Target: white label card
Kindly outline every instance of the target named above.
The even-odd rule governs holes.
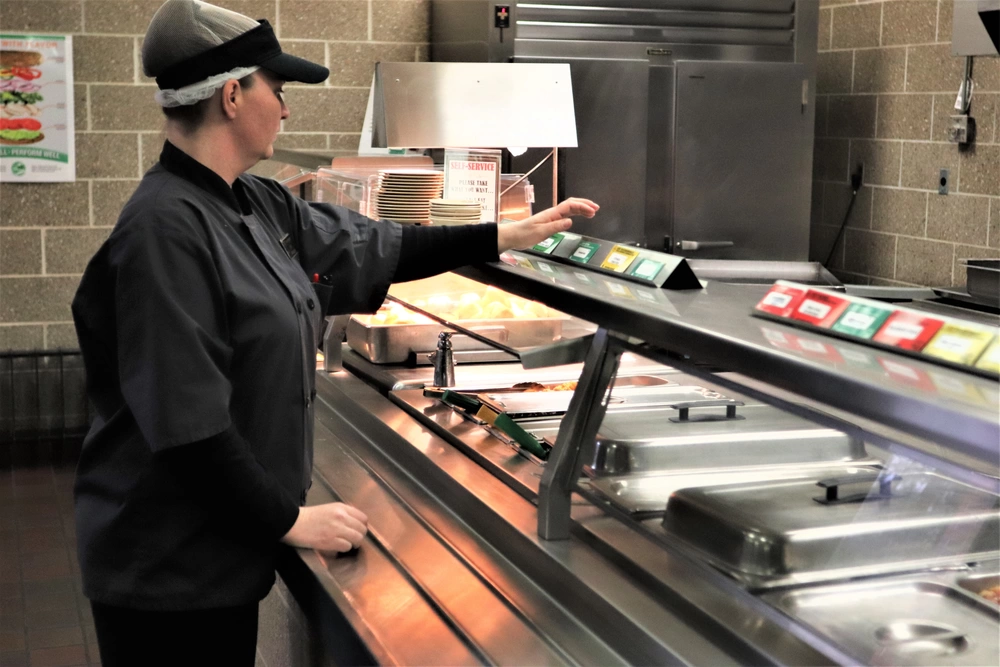
[[[788,294],[780,292],[771,292],[766,295],[763,301],[763,305],[772,306],[778,308],[786,308],[791,301],[793,297]]]
[[[894,338],[909,340],[914,340],[923,332],[924,328],[920,325],[901,321],[893,321],[885,330],[885,334]]]
[[[827,316],[831,310],[830,306],[816,301],[807,299],[799,308],[799,312],[803,314],[817,319],[821,319]]]
[[[853,311],[844,316],[840,323],[841,326],[859,330],[864,330],[871,326],[875,320],[876,317],[855,311]]]
[[[957,336],[949,335],[941,335],[934,343],[934,347],[943,351],[952,352],[958,354],[965,354],[974,342],[972,340]]]

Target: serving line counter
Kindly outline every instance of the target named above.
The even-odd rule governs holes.
[[[541,271],[533,259],[512,252],[504,263],[461,270],[468,279],[514,294],[510,307],[538,318],[545,331],[561,316],[557,344],[518,353],[526,366],[544,366],[545,357],[584,361],[524,370],[519,362],[458,364],[453,388],[433,387],[434,368],[424,366],[394,364],[383,364],[366,344],[343,345],[343,371],[318,370],[314,483],[307,502],[350,501],[370,516],[370,536],[356,553],[332,558],[308,551],[287,552],[279,571],[335,661],[422,664],[995,664],[1000,656],[1000,606],[979,594],[1000,584],[1000,385],[994,380],[749,316],[767,287],[709,282],[699,291],[654,290],[619,278],[551,265]],[[395,295],[418,309],[435,310],[410,286]],[[555,311],[539,311],[516,298],[538,301]]]

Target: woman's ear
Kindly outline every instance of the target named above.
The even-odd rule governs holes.
[[[226,118],[231,120],[235,118],[237,109],[241,101],[241,87],[236,79],[230,79],[224,84],[221,90],[222,111]]]

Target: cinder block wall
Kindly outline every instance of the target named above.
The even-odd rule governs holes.
[[[962,75],[963,61],[950,55],[952,0],[798,0],[820,3],[819,70],[812,223],[812,260],[825,260],[847,205],[849,173],[858,161],[866,162],[865,183],[831,265],[853,283],[964,285],[964,270],[958,259],[1000,255],[1000,59],[976,59],[976,92],[972,110],[980,131],[975,149],[964,153],[946,142],[945,125]],[[59,185],[0,185],[0,349],[34,349],[76,345],[68,305],[86,262],[105,236],[142,172],[156,159],[162,139],[160,113],[152,99],[153,84],[142,75],[137,62],[141,35],[161,0],[3,0],[0,4],[0,30],[75,34],[78,183]],[[301,149],[352,150],[356,145],[373,64],[377,60],[421,60],[427,58],[428,0],[219,0],[220,4],[273,22],[287,50],[329,64],[333,74],[326,86],[290,88],[287,98],[293,112],[277,145]],[[951,170],[951,195],[936,195],[939,168]]]
[[[974,62],[975,92],[971,112],[978,124],[978,141],[966,152],[947,142],[947,126],[964,70],[964,59],[951,56],[953,0],[888,0],[872,2],[849,0],[821,0],[811,248],[812,259],[824,262],[846,211],[850,194],[849,177],[859,162],[865,162],[864,180],[842,241],[838,244],[831,263],[841,277],[852,282],[878,284],[965,285],[965,271],[960,259],[1000,255],[1000,58],[977,58]],[[950,170],[950,195],[937,194],[940,168]]]
[[[0,350],[77,347],[69,306],[85,264],[110,231],[121,208],[145,170],[156,161],[162,144],[162,114],[153,99],[156,84],[142,75],[139,59],[142,34],[162,0],[1,0],[0,5],[0,32],[36,32],[74,35],[77,182],[66,184],[0,184]],[[285,50],[327,65],[332,77],[322,86],[289,86],[286,98],[292,113],[276,145],[293,149],[356,150],[374,62],[427,60],[430,4],[427,0],[215,0],[217,4],[256,18],[266,18],[274,25]]]

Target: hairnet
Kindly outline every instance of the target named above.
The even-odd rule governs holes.
[[[210,97],[230,79],[240,79],[260,69],[258,66],[236,68],[224,73],[212,76],[200,82],[176,89],[159,90],[155,95],[156,101],[163,107],[173,107],[191,105]]]

